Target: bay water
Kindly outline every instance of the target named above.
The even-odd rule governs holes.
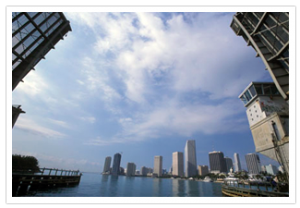
[[[78,185],[71,187],[55,187],[44,190],[37,190],[33,191],[29,190],[26,196],[45,197],[222,197],[221,184],[217,183],[186,180],[166,178],[133,177],[121,176],[104,175],[93,173],[83,173],[80,183]]]

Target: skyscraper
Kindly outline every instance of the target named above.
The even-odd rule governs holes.
[[[196,149],[195,140],[187,140],[185,148],[185,176],[188,177],[194,176],[197,175],[197,170],[196,153]]]
[[[120,171],[121,155],[122,154],[116,153],[114,156],[113,166],[112,171],[112,175],[119,175]]]
[[[261,165],[259,157],[256,153],[250,153],[246,155],[245,156],[246,162],[248,170],[248,173],[251,174],[259,174],[261,171]]]
[[[209,166],[205,165],[200,166],[202,165],[198,165],[198,173],[200,176],[204,176],[208,174],[209,172],[208,167]]]
[[[103,169],[103,173],[105,173],[109,171],[110,169],[111,161],[111,157],[106,157],[105,160],[104,168]]]
[[[236,172],[241,171],[241,166],[240,162],[239,155],[238,153],[234,153],[234,171]]]
[[[154,161],[154,167],[153,174],[155,174],[159,177],[162,176],[162,156],[155,156]]]
[[[183,153],[181,152],[174,152],[172,155],[172,175],[177,176],[183,177],[184,176],[183,159]]]
[[[135,176],[136,170],[136,165],[133,163],[127,163],[127,167],[126,176]]]
[[[214,152],[209,152],[209,156],[210,170],[211,173],[226,173],[227,171],[226,165],[223,152],[219,151],[212,151]]]
[[[225,160],[226,165],[227,173],[230,172],[231,167],[233,170],[233,163],[231,158],[227,157],[224,158]]]

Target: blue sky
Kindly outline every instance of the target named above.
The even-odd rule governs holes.
[[[179,151],[183,152],[186,140],[196,139],[197,165],[208,165],[208,152],[215,150],[224,152],[224,155],[232,158],[235,152],[239,153],[243,169],[246,169],[244,154],[256,152],[243,104],[237,97],[251,81],[272,81],[260,58],[256,58],[254,49],[248,46],[242,37],[237,37],[229,26],[234,13],[63,13],[71,23],[72,31],[50,51],[42,61],[25,78],[12,93],[12,104],[20,104],[26,113],[20,116],[12,132],[12,140],[13,154],[33,155],[37,157],[41,167],[49,167],[102,172],[105,157],[112,156],[118,152],[122,152],[121,166],[126,168],[127,162],[134,162],[139,170],[141,166],[153,167],[155,154],[163,156],[163,168],[170,170],[172,160],[172,152]],[[262,164],[266,165],[270,164],[279,165],[276,161],[260,155]]]

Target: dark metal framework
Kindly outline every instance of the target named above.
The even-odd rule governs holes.
[[[237,35],[242,36],[249,46],[250,45],[257,51],[257,56],[261,57],[275,84],[278,90],[282,96],[285,100],[289,100],[289,12],[239,12],[234,15],[231,27]]]
[[[12,90],[14,90],[19,83],[40,60],[52,49],[54,49],[55,44],[60,40],[71,30],[70,23],[65,17],[63,13],[59,12],[13,12],[12,15]]]

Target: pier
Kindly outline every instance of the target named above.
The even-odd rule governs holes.
[[[237,186],[232,186],[227,184],[223,184],[222,187],[222,192],[225,196],[234,197],[289,197],[289,194],[285,192],[276,192],[272,190],[270,191],[261,188],[263,187],[261,186],[262,187],[256,186],[254,190],[252,185],[252,190],[250,186],[246,188],[245,186],[241,187]]]
[[[43,168],[37,173],[30,173],[23,171],[13,172],[12,177],[12,196],[22,195],[30,190],[35,190],[54,187],[70,186],[79,185],[82,174],[77,170],[67,170],[47,168]]]

